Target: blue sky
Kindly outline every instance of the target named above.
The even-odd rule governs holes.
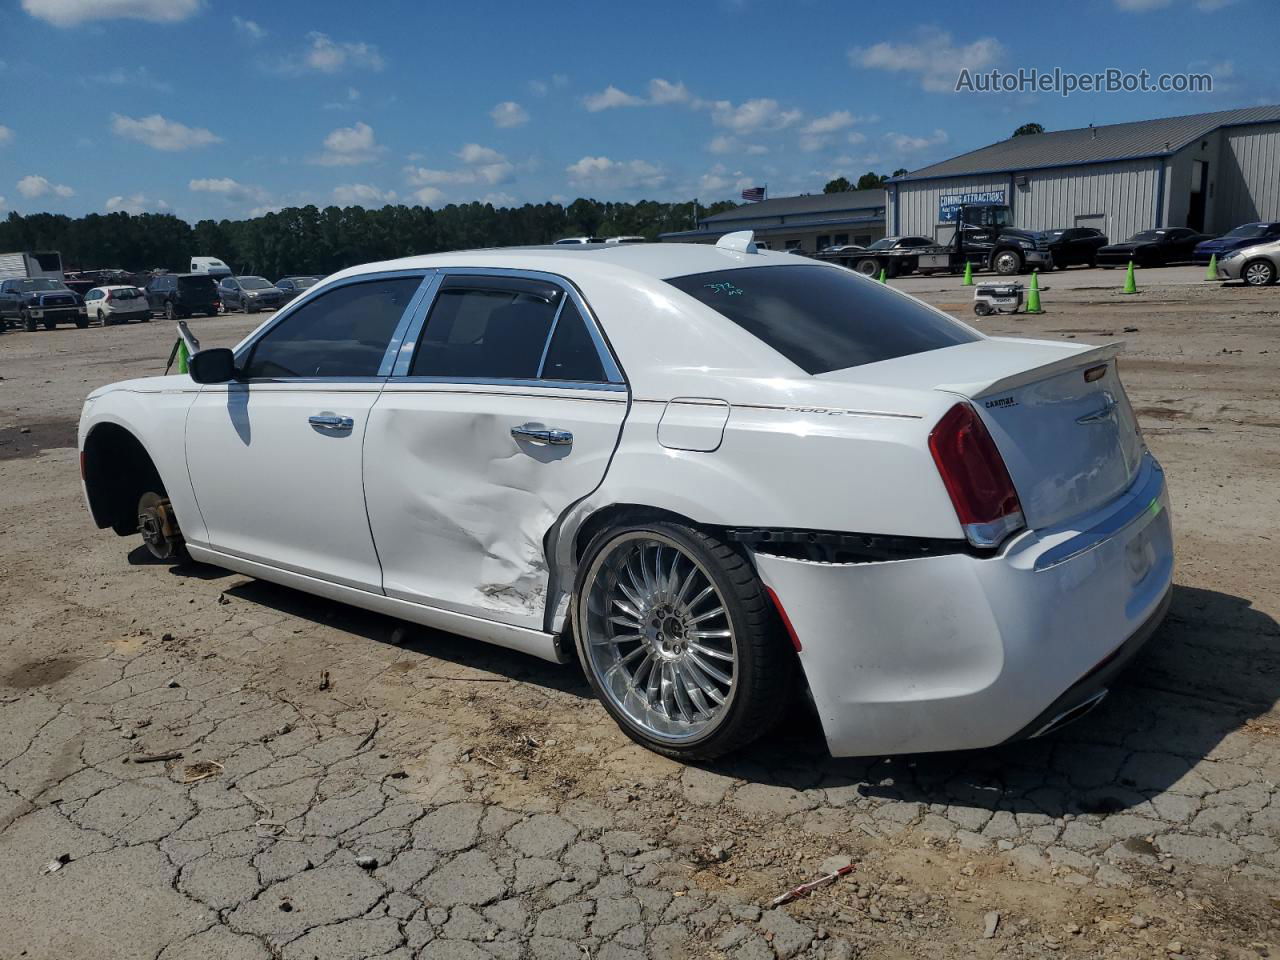
[[[0,0],[5,38],[0,60],[0,213],[169,210],[189,220],[243,216],[297,203],[444,203],[478,199],[507,204],[591,196],[602,200],[735,198],[744,185],[769,184],[770,196],[817,191],[833,176],[916,168],[1008,136],[1019,123],[1034,120],[1054,129],[1280,102],[1280,59],[1274,55],[1280,7],[1274,0],[1099,0],[1023,7],[1015,18],[988,6],[913,0],[908,15],[872,16],[870,5],[802,0],[693,0],[428,3],[271,0]],[[1009,94],[954,93],[961,67],[1213,73],[1213,93]]]

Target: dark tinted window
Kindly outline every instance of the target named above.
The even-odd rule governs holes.
[[[182,276],[177,278],[177,286],[185,292],[208,292],[212,293],[215,289],[215,280],[210,276]]]
[[[605,382],[607,378],[595,343],[589,333],[584,320],[572,300],[567,300],[556,323],[543,367],[542,378],[549,380],[590,382]]]
[[[503,278],[455,277],[445,281],[427,320],[409,375],[445,377],[503,379],[535,379],[553,319],[563,294],[559,288],[549,284]]]
[[[253,347],[244,373],[249,377],[371,377],[377,375],[384,355],[399,321],[421,282],[418,276],[370,281],[345,285],[323,294],[300,307],[267,332]]]
[[[979,340],[978,334],[885,286],[845,270],[814,265],[789,265],[736,269],[675,278],[668,281],[755,336],[812,375]]]

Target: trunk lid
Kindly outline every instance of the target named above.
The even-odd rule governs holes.
[[[1117,373],[1116,358],[1124,346],[1121,342],[1097,347],[1010,338],[992,338],[827,374],[830,379],[937,390],[970,401],[986,425],[1003,458],[1019,498],[1027,524],[1033,529],[1057,525],[1105,504],[1130,486],[1139,468],[1144,447],[1137,422]]]

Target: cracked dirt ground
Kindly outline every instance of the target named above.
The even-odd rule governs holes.
[[[1180,560],[1172,616],[1111,698],[1089,718],[1047,740],[971,754],[841,760],[826,757],[815,724],[797,709],[781,732],[725,763],[685,767],[641,751],[618,733],[575,671],[371,615],[209,567],[172,568],[147,562],[136,544],[93,529],[80,501],[73,432],[81,398],[94,384],[160,370],[172,335],[164,324],[0,336],[0,603],[0,958],[402,958],[875,957],[1260,957],[1280,943],[1280,685],[1277,497],[1280,449],[1276,290],[1148,289],[1137,299],[1084,290],[1048,299],[1045,316],[986,321],[993,332],[1130,341],[1122,367],[1149,442],[1170,473]],[[857,866],[850,877],[776,910],[767,901],[847,858]],[[196,324],[208,343],[231,343],[249,323],[226,317]],[[964,317],[969,297],[961,288],[933,299]]]

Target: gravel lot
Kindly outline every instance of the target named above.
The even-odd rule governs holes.
[[[137,544],[94,529],[81,502],[74,443],[80,401],[93,385],[161,371],[173,337],[167,323],[0,336],[0,718],[0,955],[6,958],[545,958],[734,957],[1259,957],[1280,944],[1280,626],[1280,376],[1280,289],[1221,288],[1144,270],[1139,297],[1119,297],[1120,272],[1076,271],[1050,278],[1044,316],[983,320],[989,333],[1129,341],[1122,369],[1149,442],[1170,476],[1180,561],[1171,617],[1103,707],[1076,725],[1046,740],[978,753],[842,760],[826,757],[815,723],[798,709],[783,731],[727,763],[684,767],[632,746],[591,698],[580,673],[209,568],[154,565]],[[770,898],[847,860],[857,865],[850,877],[776,910]],[[920,294],[972,320],[970,291],[934,278]],[[231,344],[253,324],[246,318],[193,321],[207,345]]]

